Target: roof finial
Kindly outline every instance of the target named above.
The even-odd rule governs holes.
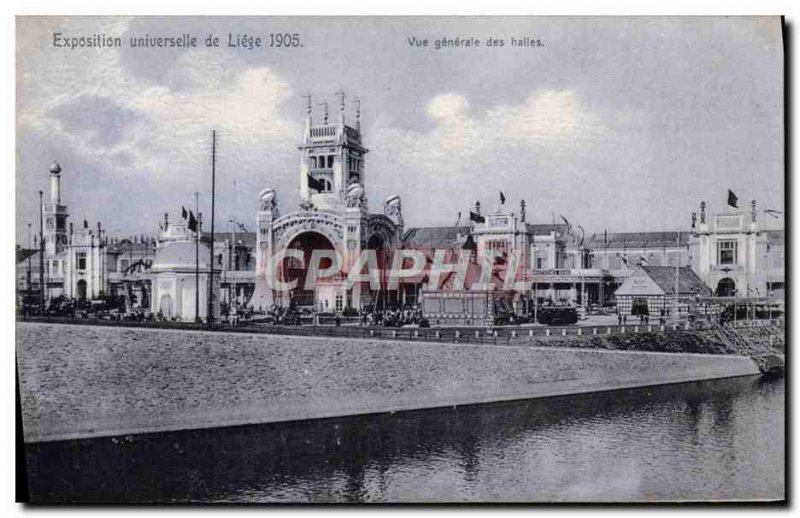
[[[359,97],[354,97],[352,100],[356,107],[356,129],[359,133],[361,132],[360,117],[361,114],[360,107],[361,102]]]
[[[327,125],[328,123],[328,104],[327,100],[317,104],[319,105],[323,105],[324,107],[324,124]]]
[[[345,94],[344,90],[340,88],[335,94],[339,96],[340,102],[340,111],[343,112],[345,111]]]
[[[344,127],[345,123],[345,93],[343,89],[339,89],[336,93],[339,97],[340,105],[339,120],[339,124]]]

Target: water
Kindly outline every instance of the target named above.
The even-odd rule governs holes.
[[[230,502],[487,502],[773,499],[784,498],[784,380],[767,382],[750,377],[539,400],[325,420],[34,444],[26,445],[32,500],[42,502],[83,501]]]

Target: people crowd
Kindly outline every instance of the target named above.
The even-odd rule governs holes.
[[[428,321],[423,316],[421,308],[415,307],[407,306],[403,308],[391,308],[363,311],[361,315],[361,325],[366,326],[400,327],[408,325],[416,325],[422,327],[429,327]]]

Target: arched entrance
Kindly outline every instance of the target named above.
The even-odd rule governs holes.
[[[87,282],[82,279],[77,282],[77,298],[80,303],[85,302],[87,295]]]
[[[732,279],[728,278],[724,278],[719,281],[717,286],[715,295],[721,297],[731,297],[735,295],[736,290],[735,283]]]
[[[303,263],[293,257],[285,257],[282,262],[279,279],[284,282],[297,281],[296,289],[290,293],[290,304],[296,307],[315,307],[318,303],[318,286],[313,286],[306,289],[305,283],[311,262],[311,257],[314,250],[336,250],[329,239],[317,232],[308,231],[300,234],[290,241],[286,249],[293,249],[302,251],[303,257]],[[333,264],[329,258],[322,258],[319,265],[320,270],[328,268]],[[316,309],[326,309],[322,307]]]

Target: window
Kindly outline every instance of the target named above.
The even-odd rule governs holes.
[[[76,254],[77,264],[77,270],[82,271],[86,270],[86,253],[84,252],[79,252]]]
[[[718,242],[718,264],[722,265],[737,264],[737,240],[725,240]]]
[[[497,250],[501,252],[507,251],[508,247],[508,242],[505,240],[488,240],[485,245],[487,250],[490,249]]]
[[[332,155],[328,155],[327,158],[327,168],[332,168],[333,166],[334,160],[334,156]]]
[[[122,259],[120,262],[120,271],[123,272],[128,269],[129,265],[129,260],[125,259]]]
[[[343,307],[343,298],[342,294],[337,294],[335,298],[335,310],[338,312],[342,311]]]

